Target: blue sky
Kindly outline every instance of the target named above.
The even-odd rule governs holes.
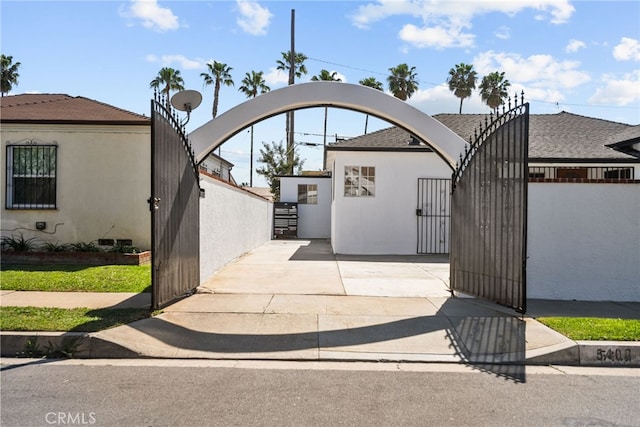
[[[220,114],[247,99],[238,89],[246,72],[262,70],[272,91],[286,85],[286,77],[275,70],[276,62],[290,46],[290,15],[293,8],[296,15],[296,50],[308,56],[306,64],[309,73],[299,81],[306,81],[324,69],[335,71],[345,82],[354,83],[371,75],[385,84],[389,68],[404,62],[416,68],[420,89],[408,102],[428,114],[457,113],[459,102],[445,84],[449,69],[460,62],[471,63],[481,77],[493,71],[504,71],[514,93],[523,90],[534,115],[563,111],[632,124],[640,124],[640,2],[545,0],[446,1],[424,0],[342,1],[66,1],[20,1],[4,0],[0,3],[1,23],[1,52],[21,62],[19,84],[11,93],[63,93],[91,98],[149,116],[150,82],[164,66],[180,69],[187,88],[203,92],[203,103],[193,114],[187,130],[195,129],[211,119],[213,87],[204,87],[200,74],[213,59],[231,65],[236,87],[222,87],[219,105]],[[235,164],[233,174],[239,182],[249,181],[249,131],[239,133],[222,147],[222,155]],[[334,135],[352,137],[363,133],[365,117],[359,113],[329,109],[328,142],[334,141]],[[323,143],[323,109],[311,109],[296,113],[296,142]],[[284,117],[274,117],[255,126],[255,143],[284,140]],[[316,170],[321,167],[322,147],[300,146],[306,169]],[[476,93],[463,104],[463,113],[488,113]],[[370,131],[390,125],[373,119],[368,126]],[[254,174],[255,184],[265,183]]]

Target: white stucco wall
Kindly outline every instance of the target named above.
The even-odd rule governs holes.
[[[529,193],[527,285],[529,298],[629,301],[640,301],[640,184],[597,184],[529,183]]]
[[[200,249],[201,281],[208,279],[219,269],[231,261],[271,239],[273,211],[273,204],[262,198],[238,188],[211,178],[201,174],[200,186],[205,189],[205,198],[200,199]]]
[[[142,249],[150,249],[150,214],[147,202],[150,192],[150,126],[38,125],[3,124],[0,132],[2,144],[1,155],[2,172],[0,176],[2,191],[2,214],[1,225],[3,237],[23,233],[25,237],[35,237],[40,241],[67,243],[95,241],[100,238],[121,239],[132,239],[134,245]],[[57,210],[22,210],[6,209],[6,147],[8,143],[16,143],[25,139],[37,139],[39,143],[57,143]],[[48,227],[43,231],[35,230],[35,221],[45,221]]]
[[[317,204],[298,204],[298,238],[331,238],[331,177],[316,177],[296,176],[294,177],[280,177],[280,201],[285,202],[298,202],[298,184],[313,184],[317,185],[318,194],[317,199]]]
[[[417,254],[417,220],[416,215],[418,178],[450,178],[452,171],[444,161],[434,153],[422,152],[358,152],[336,151],[332,156],[334,186],[334,198],[332,204],[332,230],[331,239],[334,252],[340,254]],[[344,197],[344,166],[374,166],[376,177],[374,197]]]

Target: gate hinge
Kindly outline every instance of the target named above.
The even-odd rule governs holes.
[[[160,209],[159,208],[159,206],[161,199],[157,197],[150,197],[147,201],[147,203],[149,203],[151,211]]]

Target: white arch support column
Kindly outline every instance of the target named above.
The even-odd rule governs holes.
[[[404,129],[418,138],[426,142],[454,169],[467,144],[464,140],[441,123],[407,103],[376,89],[360,85],[337,82],[318,81],[292,85],[260,95],[236,106],[190,133],[189,137],[198,162],[206,158],[213,150],[239,132],[264,119],[293,110],[315,107],[336,107],[360,112],[378,117]]]

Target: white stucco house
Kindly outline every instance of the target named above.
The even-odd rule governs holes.
[[[528,298],[640,300],[640,127],[562,112],[557,114],[530,115],[528,225]],[[321,237],[329,236],[334,252],[340,254],[389,254],[446,253],[448,249],[448,221],[449,207],[443,195],[451,192],[447,183],[453,171],[430,147],[399,128],[392,127],[327,146],[327,167],[330,177],[317,178],[317,204],[311,222],[325,225]],[[281,181],[281,201],[300,203],[298,238],[315,237],[301,226],[305,221],[305,200],[298,198],[300,187],[310,185],[307,177],[289,177]],[[476,128],[484,119],[484,115],[439,114],[433,117],[468,141]],[[433,206],[444,216],[425,226],[419,214]],[[318,218],[319,213],[331,215],[329,220]],[[423,245],[428,240],[435,240],[436,246]]]
[[[120,109],[88,98],[58,94],[25,94],[2,97],[0,115],[2,150],[0,182],[3,192],[1,223],[2,237],[23,234],[25,238],[35,237],[41,242],[73,243],[78,242],[129,243],[143,250],[150,249],[150,218],[147,200],[150,190],[150,145],[151,123],[148,117]]]

